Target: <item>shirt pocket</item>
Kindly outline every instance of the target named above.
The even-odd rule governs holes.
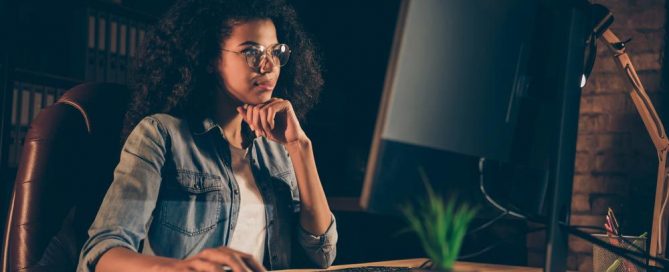
[[[225,201],[224,186],[223,180],[220,176],[188,170],[177,170],[175,182],[168,182],[161,193],[158,212],[155,218],[158,222],[166,227],[190,236],[197,235],[212,229],[226,218],[223,210],[223,206]]]

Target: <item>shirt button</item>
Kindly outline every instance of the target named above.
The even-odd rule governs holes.
[[[239,194],[239,193],[238,189],[234,189],[234,194],[237,194],[235,195]]]

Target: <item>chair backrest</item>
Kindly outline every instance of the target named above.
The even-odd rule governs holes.
[[[79,85],[69,90],[54,104],[42,110],[32,122],[25,139],[8,213],[6,229],[3,241],[3,271],[75,271],[80,249],[87,238],[87,230],[94,219],[103,197],[113,178],[113,171],[119,160],[121,144],[120,138],[124,115],[129,101],[129,90],[122,85],[102,83],[89,83]]]

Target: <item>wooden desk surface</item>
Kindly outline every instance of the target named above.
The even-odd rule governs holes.
[[[471,272],[478,271],[485,272],[489,271],[500,272],[539,272],[543,271],[542,268],[530,267],[524,267],[500,265],[465,262],[457,262],[454,268],[455,272]],[[385,266],[408,267],[417,267],[423,264],[428,259],[422,258],[415,259],[393,260],[388,261],[364,263],[356,264],[340,265],[332,266],[326,270],[333,270],[347,268],[366,266]],[[317,269],[294,269],[292,270],[277,270],[279,271],[288,272],[311,271],[320,271]]]

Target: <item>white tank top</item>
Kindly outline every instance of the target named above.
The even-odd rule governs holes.
[[[250,167],[249,155],[246,149],[240,149],[230,145],[232,168],[235,178],[239,188],[240,200],[239,212],[237,222],[231,237],[227,246],[233,249],[253,255],[259,263],[263,263],[266,235],[266,222],[264,202],[257,186]]]

